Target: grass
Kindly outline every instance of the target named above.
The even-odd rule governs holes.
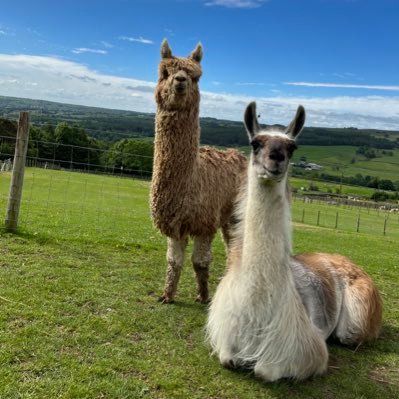
[[[372,188],[357,186],[347,185],[338,183],[322,181],[314,179],[308,179],[292,177],[290,181],[291,186],[299,189],[303,188],[308,189],[311,184],[317,186],[320,192],[329,193],[327,192],[335,193],[339,192],[343,195],[350,196],[365,198],[370,198],[371,196],[376,190]]]
[[[206,307],[195,302],[195,281],[188,258],[183,271],[176,304],[167,306],[156,301],[163,288],[166,246],[165,240],[151,225],[148,207],[148,183],[134,180],[27,168],[20,231],[17,235],[0,232],[0,398],[14,399],[19,398],[202,398],[228,399],[239,398],[396,398],[399,394],[399,313],[397,237],[352,232],[343,230],[296,223],[294,232],[295,252],[316,251],[339,252],[362,264],[380,289],[385,303],[383,336],[376,341],[355,350],[330,344],[330,366],[327,375],[301,383],[286,381],[270,384],[262,383],[247,373],[229,371],[222,368],[204,341],[204,326],[206,319]],[[214,259],[210,284],[213,293],[225,267],[225,253],[219,236],[214,244]],[[9,180],[9,175],[0,174],[0,210],[4,209]],[[301,216],[302,203],[294,204],[294,212]]]
[[[359,173],[365,176],[377,176],[381,179],[388,179],[394,182],[398,181],[399,171],[399,150],[392,150],[393,154],[392,156],[382,154],[379,150],[379,157],[369,160],[364,157],[356,154],[357,147],[347,146],[300,146],[294,155],[294,161],[299,161],[300,157],[305,156],[308,162],[312,162],[317,163],[323,166],[322,172],[334,175],[341,176],[342,172],[346,176],[354,176]],[[352,158],[355,158],[355,163],[351,163]]]

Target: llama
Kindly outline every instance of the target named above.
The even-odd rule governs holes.
[[[303,128],[305,117],[304,107],[299,106],[295,117],[285,131],[261,130],[256,117],[256,103],[248,104],[244,118],[252,149],[248,170],[248,177],[237,208],[237,216],[240,220],[235,231],[229,254],[227,272],[218,286],[210,308],[207,326],[207,336],[222,365],[231,368],[239,367],[253,369],[256,376],[266,381],[274,381],[284,377],[302,380],[310,376],[325,373],[329,356],[325,340],[330,336],[336,337],[343,344],[358,345],[379,335],[381,325],[382,305],[381,298],[370,277],[347,258],[335,254],[311,253],[291,256],[291,230],[289,196],[287,188],[287,177],[290,159],[296,147],[295,140]]]
[[[189,57],[185,58],[174,57],[168,43],[165,39],[161,47],[161,61],[159,67],[159,78],[155,93],[157,105],[155,132],[154,164],[150,198],[152,218],[155,225],[167,238],[167,269],[164,293],[160,299],[164,303],[173,303],[184,259],[184,253],[190,235],[194,240],[192,260],[197,282],[197,301],[205,304],[208,300],[208,288],[209,266],[212,259],[211,244],[218,228],[221,227],[225,243],[228,244],[231,215],[241,178],[245,175],[246,165],[246,157],[235,150],[220,151],[212,148],[199,147],[199,111],[200,95],[198,83],[202,73],[200,62],[202,58],[202,47],[199,43]]]

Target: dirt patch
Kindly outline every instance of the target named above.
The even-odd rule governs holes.
[[[383,367],[379,367],[369,372],[369,376],[371,380],[378,382],[376,383],[398,386],[399,388],[399,369],[395,368]]]

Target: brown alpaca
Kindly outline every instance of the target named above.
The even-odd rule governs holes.
[[[160,299],[163,303],[173,302],[184,260],[184,252],[190,235],[194,240],[192,261],[196,276],[198,293],[197,300],[202,303],[208,302],[208,285],[209,265],[212,259],[211,244],[218,228],[221,227],[226,244],[229,238],[229,223],[240,180],[246,168],[246,158],[236,150],[221,151],[211,148],[199,148],[200,129],[199,124],[199,109],[200,95],[198,83],[202,73],[200,63],[202,56],[202,47],[200,43],[187,59],[173,56],[167,41],[164,40],[161,47],[161,61],[159,67],[159,78],[155,93],[157,108],[155,127],[155,143],[154,164],[151,191],[151,210],[154,224],[168,239],[167,259],[168,263],[164,293]]]

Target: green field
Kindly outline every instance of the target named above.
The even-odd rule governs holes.
[[[376,190],[372,188],[358,186],[354,186],[331,182],[328,182],[315,179],[306,179],[302,178],[292,177],[290,181],[291,186],[299,189],[303,188],[307,190],[311,186],[309,185],[317,186],[320,192],[324,192],[325,193],[330,192],[335,193],[340,192],[342,195],[358,197],[369,198]]]
[[[373,230],[370,226],[355,234],[351,215],[357,217],[358,211],[354,209],[293,201],[294,247],[296,252],[315,251],[338,252],[348,256],[361,265],[373,277],[384,299],[384,329],[380,339],[356,349],[330,344],[330,360],[327,375],[301,383],[286,381],[270,384],[261,383],[248,373],[228,371],[222,368],[204,341],[206,307],[195,302],[195,283],[188,256],[182,276],[176,303],[172,305],[161,305],[156,301],[164,286],[166,240],[152,228],[148,206],[148,182],[122,178],[28,168],[26,172],[20,232],[14,235],[0,230],[0,399],[45,398],[171,398],[225,399],[242,398],[397,398],[399,393],[399,294],[397,289],[399,277],[398,231],[393,228],[384,237],[380,228]],[[215,288],[225,266],[225,256],[222,242],[218,236],[214,246],[214,260],[211,277],[211,293]],[[0,177],[0,211],[4,215],[10,175],[2,173]],[[364,211],[364,224],[370,218],[371,225],[378,226],[385,214]],[[340,212],[338,229],[334,229],[325,215],[331,214],[333,223],[336,211]],[[320,209],[321,215],[318,227],[314,217]],[[300,222],[305,208],[305,223]]]
[[[342,172],[346,176],[354,176],[359,173],[365,176],[376,176],[382,179],[388,179],[394,182],[399,180],[399,150],[392,150],[394,156],[384,155],[381,153],[379,157],[369,160],[362,156],[356,154],[356,147],[346,146],[299,146],[298,150],[294,153],[294,161],[299,161],[301,156],[305,156],[308,162],[313,162],[323,166],[322,172],[333,175],[337,175],[341,176]],[[356,159],[355,163],[351,164],[352,157]]]

